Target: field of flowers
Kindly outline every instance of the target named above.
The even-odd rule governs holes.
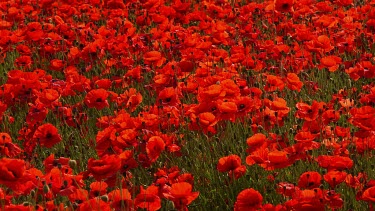
[[[251,0],[138,0],[1,0],[0,5],[0,205],[2,210],[68,211],[73,210],[124,210],[228,210],[243,211],[374,210],[375,198],[375,79],[375,0],[277,0],[273,1]]]

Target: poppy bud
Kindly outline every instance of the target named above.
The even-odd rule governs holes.
[[[70,167],[74,169],[77,165],[77,164],[76,160],[69,160],[68,164],[69,164]]]
[[[50,189],[49,188],[47,184],[44,184],[43,189],[43,191],[46,195],[48,193]]]
[[[105,201],[103,202],[108,202],[109,200],[109,199],[108,195],[103,195],[99,198],[101,198],[101,200]]]

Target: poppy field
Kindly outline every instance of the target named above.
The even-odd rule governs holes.
[[[117,210],[228,210],[243,211],[374,210],[375,198],[375,79],[375,0],[277,0],[273,1],[189,0],[8,0],[0,2],[0,204],[2,210],[108,211]]]

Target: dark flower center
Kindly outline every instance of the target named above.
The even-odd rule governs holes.
[[[287,3],[283,3],[285,4],[282,4],[282,9],[286,10],[291,6]]]

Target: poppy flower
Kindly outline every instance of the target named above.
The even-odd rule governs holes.
[[[311,121],[315,120],[318,116],[320,110],[322,110],[323,106],[326,103],[320,102],[318,102],[314,100],[311,106],[305,103],[297,103],[296,105],[297,109],[298,109],[296,113],[296,117],[304,119],[307,121]]]
[[[190,61],[186,60],[182,60],[184,61],[180,61],[178,64],[179,69],[180,68],[182,72],[192,72],[194,68],[194,63]]]
[[[324,191],[324,203],[328,205],[329,208],[333,210],[341,208],[343,206],[344,202],[339,193],[337,193],[333,190],[328,190],[330,191]]]
[[[264,88],[267,92],[273,92],[278,90],[281,91],[284,89],[285,85],[285,84],[282,80],[282,78],[278,76],[266,74],[266,84]]]
[[[141,186],[141,188],[140,192],[136,197],[135,202],[135,206],[138,208],[145,209],[148,211],[155,211],[160,209],[161,207],[161,200],[159,196],[159,188],[156,186],[152,185],[145,189]]]
[[[321,185],[321,181],[322,177],[321,176],[318,172],[311,171],[309,172],[304,172],[300,177],[298,183],[298,187],[301,188],[305,188],[310,189],[317,188]]]
[[[188,205],[193,201],[199,196],[199,192],[192,192],[192,186],[190,183],[184,182],[180,182],[172,184],[171,188],[169,192],[163,194],[166,198],[172,201],[173,201],[175,208],[179,210],[186,210],[186,206]]]
[[[158,136],[154,136],[148,139],[146,146],[146,152],[151,161],[152,162],[156,161],[156,160],[164,149],[165,149],[165,144],[162,138]]]
[[[325,125],[327,125],[332,122],[337,122],[340,118],[340,113],[338,111],[331,109],[324,111],[322,114],[323,121]]]
[[[39,144],[42,146],[49,148],[53,147],[55,144],[59,143],[62,139],[59,133],[58,134],[58,129],[53,125],[49,123],[39,126],[35,132],[33,137],[37,142]]]
[[[197,117],[195,114],[190,114],[190,119],[193,121],[189,124],[189,128],[194,130],[203,129],[204,132],[209,132],[216,133],[216,131],[214,127],[217,123],[219,121],[217,117],[211,112],[202,112],[204,113],[200,113]]]
[[[134,210],[133,200],[131,199],[131,195],[129,191],[129,190],[122,188],[124,189],[119,190],[119,189],[111,191],[108,195],[109,200],[111,201],[110,206],[112,208],[116,211],[127,210],[127,211]]]
[[[348,157],[338,156],[331,156],[321,155],[316,159],[320,167],[325,168],[328,170],[343,170],[353,168],[351,167],[355,164],[354,163],[352,159]]]
[[[143,98],[141,94],[135,89],[133,88],[131,88],[127,90],[122,94],[121,93],[118,102],[119,105],[123,105],[132,112],[136,110],[136,108],[140,105],[143,100]]]
[[[38,93],[38,98],[36,102],[38,105],[38,102],[43,104],[48,107],[49,106],[59,98],[60,96],[59,92],[53,89],[44,89],[39,95]]]
[[[237,155],[228,155],[230,156],[220,158],[218,162],[217,167],[218,171],[223,172],[229,172],[228,174],[232,179],[233,175],[235,179],[237,179],[244,175],[246,172],[246,168],[245,166],[241,164],[241,160],[239,156]]]
[[[263,167],[268,170],[278,169],[287,167],[288,166],[292,165],[292,161],[293,160],[289,159],[288,153],[286,151],[282,151],[276,150],[268,153],[268,162],[260,165]]]
[[[78,210],[79,211],[84,211],[88,210],[95,211],[110,211],[111,209],[110,205],[106,202],[100,199],[94,198],[86,201],[85,201],[79,205]]]
[[[9,134],[7,133],[0,133],[0,155],[4,155],[8,157],[14,157],[22,152],[22,150],[16,144],[12,143],[12,140]]]
[[[31,22],[27,24],[26,38],[31,41],[35,41],[34,42],[39,40],[42,39],[45,34],[43,30],[43,26],[38,22]]]
[[[296,210],[306,211],[309,210],[319,211],[323,211],[325,210],[325,206],[323,198],[323,192],[320,188],[316,188],[314,189],[308,189],[297,191],[293,197],[295,204],[293,204],[293,209]]]
[[[347,174],[346,172],[341,171],[331,170],[323,176],[324,180],[329,184],[331,188],[335,188],[338,185],[345,181]]]
[[[108,187],[107,183],[106,183],[102,181],[103,182],[92,182],[90,185],[90,193],[89,193],[91,198],[92,198],[96,197],[101,196],[107,193],[107,187]]]
[[[287,79],[287,87],[291,90],[295,90],[299,92],[300,92],[303,85],[303,84],[300,80],[298,76],[294,73],[288,73],[287,76],[286,81]]]
[[[6,185],[7,186],[11,188],[16,188],[19,184],[19,182],[25,182],[27,181],[22,181],[23,176],[26,174],[26,166],[25,161],[19,159],[15,159],[4,158],[0,159],[0,184]]]
[[[50,66],[48,67],[52,70],[57,71],[62,71],[62,70],[64,66],[64,61],[63,61],[59,59],[54,59],[50,61]]]
[[[261,103],[260,100],[254,99],[250,98],[252,97],[245,96],[244,97],[240,97],[238,98],[234,101],[237,107],[237,111],[236,116],[239,117],[243,117],[249,113],[250,112],[254,111],[258,108],[259,108]]]
[[[352,124],[364,130],[372,130],[373,126],[375,110],[375,108],[374,108],[370,106],[362,106],[364,107],[357,108],[353,108],[349,111],[352,116],[349,120]]]
[[[278,97],[277,97],[271,102],[270,103],[270,107],[273,111],[277,112],[278,121],[281,118],[285,117],[289,112],[290,108],[287,105],[287,103],[285,99]]]
[[[107,99],[107,98],[109,95],[109,93],[104,89],[94,89],[87,93],[87,94],[84,100],[85,104],[90,108],[95,108],[99,110],[109,106]]]
[[[156,51],[151,51],[144,54],[143,57],[145,64],[152,64],[158,67],[162,66],[163,64],[166,60],[162,55],[160,52]]]
[[[176,91],[173,87],[169,87],[167,88],[166,88],[161,91],[160,92],[158,96],[158,102],[161,102],[162,105],[175,106],[180,103],[179,98]]]
[[[34,104],[29,104],[29,110],[26,117],[26,122],[29,124],[34,125],[34,124],[39,122],[39,123],[43,122],[43,121],[46,117],[48,113],[48,108],[47,110],[45,106],[46,105],[38,103],[40,104],[32,105]]]
[[[84,189],[79,189],[75,187],[70,185],[68,188],[65,188],[58,192],[59,195],[66,196],[68,195],[70,202],[83,202],[87,200],[89,196],[88,193],[88,191]],[[66,186],[67,182],[64,182],[66,183],[61,185],[62,187]]]
[[[242,191],[238,194],[237,199],[234,205],[234,210],[237,211],[245,211],[256,210],[262,207],[263,196],[257,191],[251,188],[250,188]]]
[[[217,103],[217,107],[220,112],[218,118],[219,116],[220,120],[231,120],[233,123],[235,120],[235,115],[237,111],[237,106],[235,102],[227,101],[218,100]]]
[[[363,190],[362,196],[362,200],[369,202],[370,202],[374,203],[375,201],[375,186],[371,186],[373,187],[367,188],[364,192]]]
[[[293,8],[294,0],[276,0],[274,1],[275,9],[276,10],[280,12],[289,12],[293,10]]]
[[[90,158],[88,161],[88,168],[87,172],[93,175],[94,178],[98,181],[108,178],[113,175],[117,173],[120,170],[121,166],[121,160],[118,156],[114,155],[104,155],[101,159],[97,160]]]
[[[15,63],[15,66],[21,67],[30,68],[32,64],[32,60],[30,56],[21,56],[17,58],[14,63]]]
[[[283,195],[287,197],[291,197],[298,191],[300,191],[300,188],[297,186],[296,186],[293,184],[285,182],[282,182],[277,184],[277,188],[276,190],[278,193]]]
[[[254,151],[263,145],[266,145],[266,136],[264,134],[260,133],[257,133],[247,139],[246,142],[249,148],[248,151],[250,153]]]
[[[320,69],[327,67],[330,72],[334,72],[338,69],[340,64],[341,64],[342,60],[340,57],[336,56],[326,56],[321,59],[321,64],[319,66]]]

